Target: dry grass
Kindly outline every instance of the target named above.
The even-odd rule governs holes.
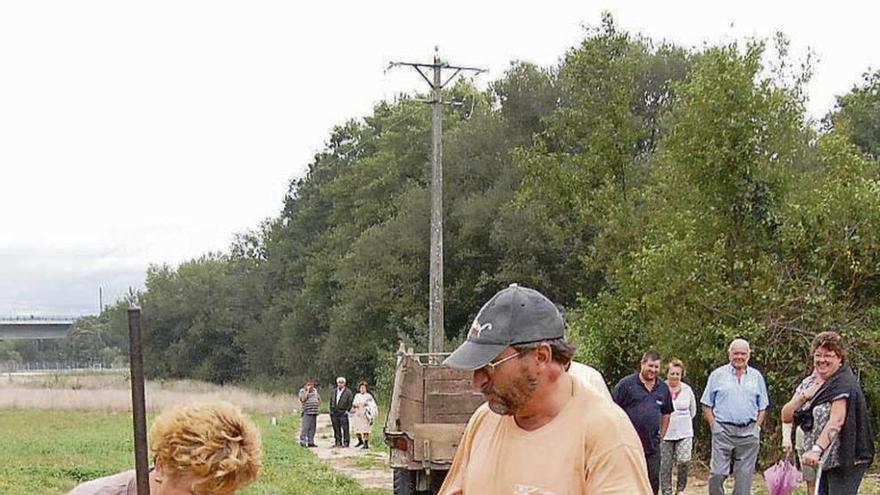
[[[0,409],[76,410],[81,411],[131,411],[130,385],[128,375],[123,373],[111,374],[13,374],[0,374]],[[221,386],[189,380],[147,382],[145,394],[148,410],[158,411],[177,404],[208,400],[224,400],[238,405],[248,412],[279,416],[293,412],[296,403],[291,395],[261,393],[234,386]]]

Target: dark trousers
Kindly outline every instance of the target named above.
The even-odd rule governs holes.
[[[645,455],[649,479],[652,489],[654,495],[658,495],[660,484],[660,473],[661,455],[659,451]]]
[[[868,467],[868,463],[848,467],[838,467],[822,471],[819,489],[819,493],[823,495],[858,495],[859,487]]]
[[[331,413],[331,421],[334,431],[335,445],[340,446],[349,446],[350,444],[349,418],[347,412],[343,412],[339,413]]]

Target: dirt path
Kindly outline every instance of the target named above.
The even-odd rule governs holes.
[[[392,473],[388,467],[386,454],[377,451],[357,449],[352,447],[344,448],[333,448],[334,438],[329,414],[320,414],[317,419],[317,428],[316,441],[317,447],[314,451],[318,458],[326,461],[335,469],[355,479],[365,488],[376,488],[392,490]],[[378,442],[382,439],[370,439]]]

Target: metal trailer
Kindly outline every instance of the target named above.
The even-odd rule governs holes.
[[[441,486],[452,461],[468,420],[472,414],[484,401],[483,395],[472,389],[470,372],[452,369],[439,364],[448,353],[415,353],[399,352],[389,412],[384,430],[384,438],[390,449],[390,463],[394,473],[394,495],[436,494]]]

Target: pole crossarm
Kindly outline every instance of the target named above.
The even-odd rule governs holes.
[[[410,62],[395,62],[391,61],[386,69],[395,68],[401,66],[406,66],[411,67],[416,70],[421,77],[427,82],[432,89],[435,89],[435,84],[423,71],[423,69],[434,70],[441,70],[446,69],[456,71],[443,82],[438,86],[442,89],[458,75],[463,71],[469,71],[477,74],[487,72],[487,69],[477,67],[463,66],[454,66],[444,62],[430,64]]]

